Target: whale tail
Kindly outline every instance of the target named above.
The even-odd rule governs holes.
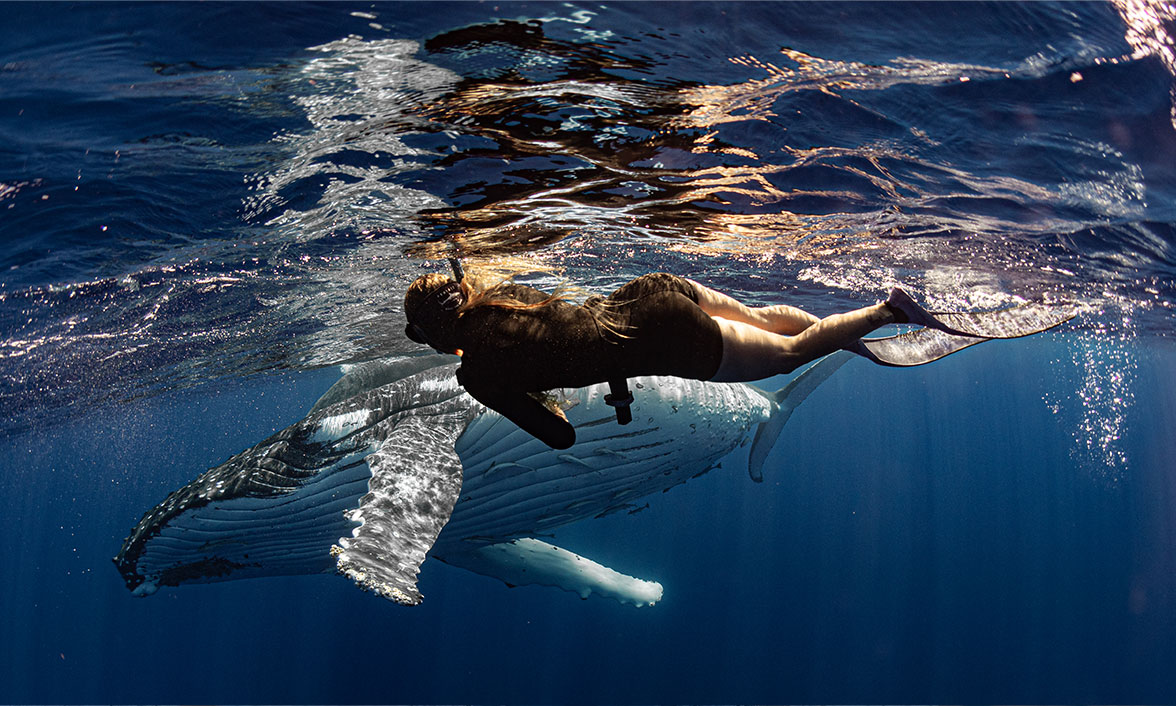
[[[822,358],[795,377],[785,386],[774,393],[766,393],[776,406],[770,418],[759,425],[754,438],[749,456],[748,469],[753,482],[763,482],[762,469],[768,455],[776,443],[781,432],[795,409],[822,383],[854,356],[849,351],[838,351]]]

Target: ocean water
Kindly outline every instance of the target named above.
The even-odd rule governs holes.
[[[230,3],[20,3],[0,5],[0,557],[0,702],[576,703],[825,702],[1176,702],[1176,356],[1172,336],[1176,284],[1176,13],[1170,3],[1125,0],[1109,3]],[[557,543],[625,573],[662,582],[665,598],[645,609],[540,587],[513,587],[430,560],[422,568],[423,605],[408,609],[360,591],[339,575],[278,577],[166,588],[135,599],[109,561],[140,516],[199,473],[302,417],[348,363],[421,351],[403,337],[402,289],[455,254],[478,266],[603,292],[646,271],[667,270],[708,283],[753,304],[789,302],[823,315],[873,302],[898,282],[937,309],[992,309],[1025,300],[1072,303],[1077,319],[1042,336],[984,344],[928,366],[897,371],[851,361],[793,414],[757,485],[738,459],[649,501],[649,509],[560,528]]]

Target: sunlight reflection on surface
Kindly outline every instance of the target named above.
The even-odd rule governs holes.
[[[1159,0],[1112,0],[1112,4],[1116,8],[1126,24],[1125,38],[1134,49],[1133,60],[1153,55],[1158,57],[1171,74],[1176,78],[1176,44],[1168,28],[1176,24],[1176,3]],[[1176,86],[1170,92],[1173,103],[1171,110],[1173,127],[1176,127]]]

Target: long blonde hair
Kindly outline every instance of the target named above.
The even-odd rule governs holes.
[[[556,301],[570,301],[573,296],[584,293],[580,288],[569,286],[561,286],[543,300],[532,303],[523,302],[510,295],[505,285],[512,284],[513,279],[500,277],[495,279],[468,272],[459,283],[465,300],[456,310],[458,318],[475,307],[488,306],[519,310],[526,310],[539,308]],[[430,293],[454,280],[447,275],[440,273],[429,273],[416,279],[406,291],[404,307],[405,315],[411,318],[411,313],[418,309]],[[611,314],[612,302],[605,299],[588,308],[601,327],[618,337],[627,338]]]

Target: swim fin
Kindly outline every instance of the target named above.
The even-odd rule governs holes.
[[[951,334],[938,329],[922,328],[911,332],[885,337],[861,339],[848,350],[881,365],[896,367],[910,367],[930,363],[956,352],[991,339],[983,337],[964,336]]]
[[[848,350],[881,365],[904,367],[926,364],[987,340],[1017,338],[1045,331],[1073,318],[1077,312],[1069,307],[1055,307],[1032,303],[1026,303],[1007,309],[989,312],[956,312],[934,313],[920,309],[923,316],[934,318],[939,325],[892,336],[862,339]]]
[[[894,288],[885,304],[902,313],[907,320],[899,323],[909,323],[935,329],[951,335],[985,338],[1017,338],[1042,332],[1074,318],[1077,312],[1071,307],[1028,303],[1001,310],[986,312],[930,312],[918,304],[901,288]]]
[[[1008,309],[986,312],[955,312],[933,313],[934,318],[943,323],[954,332],[972,336],[987,338],[1012,339],[1040,333],[1073,319],[1078,312],[1070,306],[1053,306],[1031,303],[1026,303]]]

